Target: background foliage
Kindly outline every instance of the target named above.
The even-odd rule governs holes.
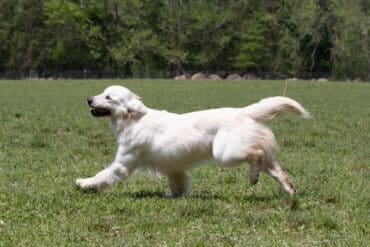
[[[237,1],[231,0],[51,0],[0,0],[0,73],[5,77],[10,77],[14,74],[21,77],[42,77],[66,75],[73,77],[75,71],[81,75],[95,73],[98,78],[100,73],[109,74],[113,77],[166,77],[185,72],[206,71],[226,74],[235,71],[242,72],[269,73],[271,78],[287,76],[308,77],[330,76],[340,79],[370,79],[369,34],[370,23],[369,16],[369,0],[246,0]]]

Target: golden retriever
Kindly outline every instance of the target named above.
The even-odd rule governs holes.
[[[167,176],[169,181],[170,192],[165,195],[171,197],[181,196],[189,192],[190,182],[187,171],[209,160],[213,160],[226,167],[235,166],[246,162],[250,164],[250,172],[249,179],[252,186],[258,182],[259,171],[264,171],[279,182],[284,190],[291,195],[296,192],[290,178],[282,169],[275,157],[277,146],[274,136],[270,129],[263,125],[263,121],[270,120],[282,112],[290,112],[303,117],[309,117],[309,113],[295,100],[281,96],[265,98],[257,103],[241,108],[225,108],[213,109],[181,114],[151,109],[144,105],[140,97],[125,87],[119,86],[110,86],[101,94],[88,98],[88,105],[92,108],[91,113],[96,117],[109,117],[117,138],[118,148],[114,161],[107,167],[91,178],[77,179],[75,183],[80,189],[102,189],[113,185],[119,181],[126,179],[138,168],[143,168],[153,170]]]

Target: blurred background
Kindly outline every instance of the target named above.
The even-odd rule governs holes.
[[[370,81],[369,37],[370,23],[369,12],[370,0],[222,0],[38,0],[0,0],[0,79],[116,78],[172,78],[177,75],[201,72],[208,74],[217,74],[224,78],[233,73],[248,74],[251,78],[269,79],[298,78],[306,79],[331,78],[338,80]]]

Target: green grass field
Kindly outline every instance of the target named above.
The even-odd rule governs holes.
[[[82,192],[75,187],[74,180],[78,177],[92,176],[112,160],[117,147],[107,119],[92,118],[86,103],[86,97],[99,93],[107,86],[113,84],[125,85],[141,96],[149,107],[182,113],[207,108],[226,106],[244,106],[267,96],[281,95],[284,89],[285,81],[184,81],[162,80],[68,80],[64,81],[0,81],[0,246],[302,246],[370,246],[370,83],[312,82],[304,81],[288,82],[286,95],[299,101],[314,117],[309,120],[299,119],[292,115],[268,123],[275,133],[281,150],[278,157],[282,165],[291,176],[298,192],[297,196],[292,199],[285,195],[278,184],[266,175],[262,175],[258,184],[252,188],[248,182],[248,165],[233,169],[225,169],[213,164],[192,170],[192,192],[187,198],[161,199],[162,195],[168,190],[166,179],[144,173],[138,173],[125,182],[103,192]]]

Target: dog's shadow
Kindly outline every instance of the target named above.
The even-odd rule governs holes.
[[[213,200],[230,201],[230,197],[212,193],[204,191],[192,193],[188,195],[181,197],[176,197],[166,198],[164,192],[160,191],[139,191],[135,192],[124,192],[120,194],[125,197],[132,198],[132,200],[138,200],[150,198],[155,199],[179,199],[183,198],[190,199],[198,199],[206,201]],[[275,194],[271,194],[263,196],[254,194],[245,195],[231,196],[234,200],[239,200],[245,202],[270,202],[279,199],[279,195]]]
[[[125,197],[132,198],[133,200],[137,200],[149,198],[162,198],[164,197],[164,193],[159,191],[139,191],[135,192],[124,192],[120,194]]]

